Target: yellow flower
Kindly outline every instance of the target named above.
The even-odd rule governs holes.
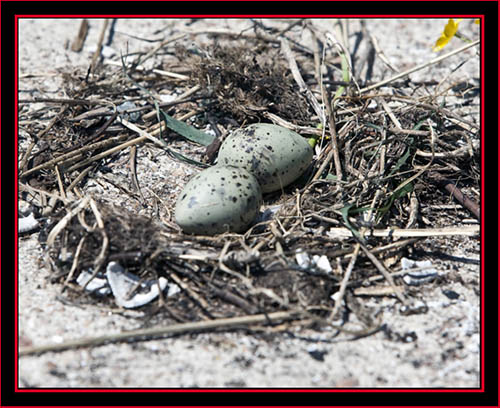
[[[436,42],[436,43],[433,48],[433,51],[438,51],[442,49],[451,39],[456,33],[458,29],[458,23],[463,19],[457,19],[456,23],[453,19],[449,19],[449,20],[445,27],[443,32],[440,37]]]

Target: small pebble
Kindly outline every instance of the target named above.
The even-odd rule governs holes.
[[[452,300],[455,300],[459,298],[460,296],[458,293],[452,290],[444,289],[442,292],[445,296]]]
[[[307,351],[310,356],[315,360],[323,362],[324,360],[325,355],[328,354],[328,351],[321,349],[317,348],[317,346],[313,345],[315,346],[308,347]]]

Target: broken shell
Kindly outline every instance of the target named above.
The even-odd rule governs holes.
[[[39,227],[39,223],[35,218],[33,213],[30,213],[28,216],[19,218],[18,221],[18,233],[22,234],[23,233],[29,232],[34,230]]]
[[[135,275],[127,272],[121,265],[116,262],[110,262],[107,267],[106,272],[106,277],[115,299],[117,305],[126,308],[133,308],[142,306],[152,301],[166,288],[168,283],[166,279],[161,277],[156,280],[151,280],[146,282],[140,283],[140,279]],[[130,297],[129,294],[135,289],[135,291]]]

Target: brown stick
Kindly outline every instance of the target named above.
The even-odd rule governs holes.
[[[142,339],[149,339],[157,337],[183,333],[206,331],[205,330],[227,328],[244,325],[261,324],[285,320],[291,320],[300,317],[299,313],[292,311],[285,311],[266,314],[251,315],[213,320],[175,324],[169,326],[135,330],[108,335],[84,338],[79,339],[57,344],[50,344],[43,346],[28,347],[19,349],[19,356],[23,356],[51,352],[61,351],[74,348],[94,346],[125,341],[136,341]]]
[[[339,155],[339,151],[337,135],[335,119],[335,113],[333,109],[333,103],[330,99],[328,94],[323,87],[324,96],[326,101],[326,109],[329,121],[329,127],[331,138],[331,142],[333,158],[335,166],[336,173],[337,179],[340,183],[343,177],[342,169]]]
[[[71,50],[75,52],[80,52],[82,49],[88,32],[89,24],[87,19],[83,19],[81,23],[77,37],[76,37],[71,46]]]
[[[109,19],[105,19],[102,27],[98,41],[97,48],[93,55],[91,62],[90,68],[90,72],[93,73],[98,65],[99,59],[101,55],[105,33],[107,29],[109,23]]]
[[[456,187],[454,183],[446,178],[440,174],[436,172],[429,172],[429,179],[436,184],[448,191],[462,206],[466,208],[475,215],[478,220],[480,219],[480,209],[479,204],[471,199],[464,195],[460,189]]]
[[[401,302],[405,305],[407,304],[407,301],[401,290],[401,288],[397,287],[393,279],[391,274],[380,260],[374,255],[371,252],[358,237],[353,234],[353,236],[356,240],[361,248],[365,253],[365,254],[384,277],[392,288],[395,294]]]

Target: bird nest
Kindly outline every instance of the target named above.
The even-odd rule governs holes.
[[[141,309],[159,321],[189,322],[288,311],[309,324],[331,324],[340,320],[346,307],[359,316],[358,334],[379,328],[381,321],[363,316],[363,300],[369,292],[394,297],[408,313],[426,310],[413,306],[420,293],[408,287],[398,261],[424,238],[438,236],[446,228],[454,227],[457,234],[478,234],[458,224],[463,216],[478,215],[478,206],[460,190],[479,187],[478,125],[439,103],[433,95],[416,84],[395,82],[383,92],[378,87],[353,81],[319,84],[311,56],[300,47],[256,35],[224,47],[222,41],[201,46],[202,53],[176,46],[160,68],[141,68],[146,52],[131,61],[122,59],[117,66],[101,63],[84,72],[64,72],[65,98],[20,100],[21,150],[19,161],[20,198],[31,202],[42,222],[39,237],[47,252],[45,260],[52,270],[51,281],[59,285],[69,301],[116,308],[114,296],[90,289],[92,279],[102,279],[111,265],[118,265],[138,282],[125,296],[128,300],[148,282],[160,285],[161,277],[178,290],[173,293],[163,290]],[[156,196],[142,194],[137,175],[138,149],[146,149],[149,156],[161,155],[194,170],[212,164],[221,141],[230,130],[254,122],[276,123],[318,140],[313,161],[305,176],[280,192],[265,196],[261,217],[245,233],[204,236],[184,234],[173,220],[175,194],[166,188],[156,190]],[[127,178],[118,183],[111,176],[128,157]],[[435,212],[436,206],[449,204],[451,195],[465,208]],[[340,67],[339,60],[330,58],[320,68],[332,75]],[[205,143],[194,130],[211,127],[216,133]],[[97,193],[95,186],[113,184],[113,196]],[[175,100],[165,101],[160,95],[177,91]],[[461,100],[472,96],[461,89]],[[90,277],[83,282],[77,278],[84,273]],[[170,127],[168,117],[176,119]]]

